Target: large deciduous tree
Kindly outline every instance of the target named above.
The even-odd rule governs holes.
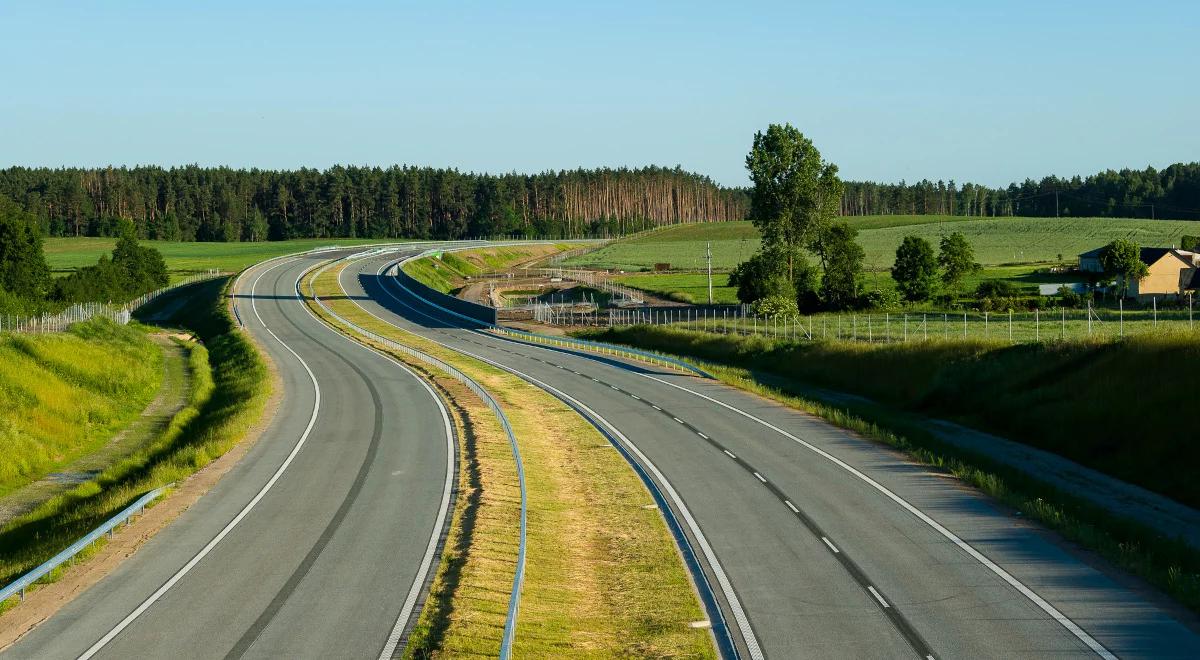
[[[784,264],[789,281],[795,278],[795,256],[812,242],[827,223],[838,214],[843,185],[837,175],[837,166],[824,161],[812,142],[790,124],[771,124],[766,131],[755,134],[751,151],[745,160],[752,184],[750,218],[761,234],[764,248],[776,251],[788,260]]]
[[[928,241],[916,236],[910,235],[905,237],[896,252],[896,258],[891,273],[901,294],[907,301],[914,302],[928,300],[932,295],[935,287],[937,275],[937,262],[932,245]]]

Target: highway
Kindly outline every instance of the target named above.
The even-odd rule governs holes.
[[[395,652],[407,624],[415,617],[426,581],[436,567],[437,545],[451,504],[456,446],[446,411],[434,392],[406,368],[343,337],[312,316],[296,295],[296,282],[305,270],[340,254],[273,260],[252,268],[240,278],[237,289],[239,316],[271,356],[284,386],[278,414],[242,460],[212,490],[121,565],[5,652],[2,658],[263,658],[267,657],[376,658]]]
[[[617,443],[660,492],[701,572],[696,581],[716,599],[714,612],[743,658],[824,658],[1199,657],[1200,640],[1195,619],[1153,592],[962,485],[808,415],[712,381],[612,358],[514,341],[479,330],[411,294],[385,272],[415,247],[351,262],[339,280],[353,302],[387,322],[512,371],[570,403]],[[296,297],[296,283],[305,271],[347,251],[266,261],[244,273],[237,287],[240,316],[276,364],[284,386],[280,412],[248,454],[211,491],[110,574],[6,651],[1,658],[215,658],[266,657],[377,658],[398,651],[431,571],[452,494],[454,443],[445,410],[432,391],[406,368],[343,337],[313,317]]]
[[[608,358],[509,340],[463,326],[472,325],[424,302],[384,274],[404,252],[355,261],[341,274],[342,289],[367,311],[395,325],[506,368],[576,404],[599,426],[634,448],[636,459],[665,494],[702,566],[739,653],[744,657],[966,658],[1059,657],[1198,657],[1200,642],[1194,618],[1153,593],[955,481],[915,465],[897,453],[794,410],[711,381]]]

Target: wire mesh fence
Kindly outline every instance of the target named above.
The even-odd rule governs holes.
[[[641,325],[662,325],[721,334],[753,335],[798,341],[831,339],[878,343],[918,341],[937,339],[981,339],[1016,343],[1091,338],[1103,339],[1158,332],[1192,331],[1196,330],[1196,313],[1193,307],[1160,309],[1156,303],[1149,309],[1100,308],[1089,306],[1077,309],[1057,308],[1045,310],[988,312],[972,311],[850,312],[792,316],[756,316],[748,306],[731,306],[720,308],[640,308],[580,311],[546,309],[537,320],[556,325],[603,327]]]
[[[24,333],[29,334],[40,333],[63,332],[72,324],[98,318],[106,318],[120,324],[128,324],[133,312],[163,295],[181,287],[222,276],[221,272],[212,268],[205,272],[195,274],[171,285],[142,295],[130,301],[121,303],[106,302],[76,303],[58,313],[29,316],[10,315],[0,314],[0,332]]]

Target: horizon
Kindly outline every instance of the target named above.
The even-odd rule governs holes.
[[[0,103],[0,167],[188,166],[270,170],[319,169],[350,163],[376,168],[402,164],[490,174],[676,165],[732,188],[748,184],[743,162],[754,133],[773,123],[791,123],[807,135],[848,181],[957,181],[996,187],[1051,175],[1066,177],[1192,161],[1200,150],[1200,131],[1188,130],[1200,93],[1163,63],[1200,61],[1200,44],[1190,34],[1200,18],[1200,6],[1177,1],[1049,7],[1028,0],[1002,7],[963,7],[945,0],[930,0],[901,10],[873,0],[851,14],[835,4],[763,2],[747,7],[620,3],[591,9],[536,2],[515,8],[394,6],[370,1],[332,9],[318,4],[263,2],[249,8],[226,2],[197,7],[162,6],[133,0],[96,7],[72,2],[0,7],[0,55],[12,62],[9,96]]]

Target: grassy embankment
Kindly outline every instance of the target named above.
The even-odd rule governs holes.
[[[48,501],[29,514],[0,528],[0,583],[5,583],[72,543],[145,492],[187,477],[230,449],[260,415],[270,390],[265,364],[244,334],[237,328],[225,304],[224,289],[228,280],[220,279],[197,285],[188,316],[174,320],[196,334],[204,343],[192,349],[189,359],[193,377],[188,403],[158,437],[92,479]],[[57,579],[62,571],[56,571],[48,580]]]
[[[844,342],[798,343],[652,327],[636,327],[580,333],[589,337],[654,350],[696,361],[728,384],[762,394],[909,453],[919,461],[944,470],[1159,587],[1192,610],[1200,612],[1200,552],[1047,485],[1014,468],[939,441],[912,412],[950,417],[1052,451],[1195,506],[1200,495],[1190,469],[1197,451],[1179,436],[1187,401],[1168,374],[1189,372],[1200,366],[1200,343],[1190,334],[1132,338],[1119,342],[1069,342],[1015,346],[982,340],[879,345]],[[875,399],[878,403],[828,399],[812,386],[834,389]]]
[[[895,250],[905,235],[916,234],[936,245],[942,235],[956,230],[965,234],[984,270],[968,277],[961,290],[972,291],[983,279],[1009,280],[1027,292],[1036,284],[1072,281],[1070,277],[1041,271],[1061,261],[1073,265],[1079,253],[1119,238],[1128,238],[1146,246],[1178,244],[1179,236],[1194,231],[1194,222],[1096,218],[967,218],[959,216],[862,216],[843,219],[860,230],[858,239],[866,254],[864,284],[867,290],[895,288],[888,271],[894,260]],[[704,255],[708,242],[712,244],[718,302],[736,302],[733,289],[719,288],[726,283],[725,273],[759,249],[758,231],[748,222],[683,224],[615,242],[595,251],[566,260],[569,265],[643,272],[664,261],[677,270],[700,271],[705,267]],[[677,292],[687,294],[700,303],[706,300],[706,277],[700,272],[653,275],[630,275],[622,280],[624,284],[664,296]]]
[[[687,624],[705,618],[666,526],[641,482],[603,437],[567,406],[516,377],[403,332],[367,314],[352,301],[342,299],[333,268],[312,284],[332,309],[355,324],[424,351],[456,366],[491,391],[504,408],[517,435],[526,474],[528,503],[527,566],[514,649],[515,657],[614,656],[655,657],[714,657],[709,633]],[[511,450],[492,413],[464,387],[411,361],[450,396],[464,426],[461,430],[460,488],[451,528],[429,600],[421,614],[407,653],[409,657],[493,656],[498,652],[516,554],[519,493]],[[395,358],[411,360],[398,351]]]
[[[389,242],[393,239],[296,239],[283,241],[226,243],[202,242],[140,241],[142,245],[156,248],[163,254],[173,283],[192,274],[214,269],[226,272],[234,272],[273,257],[325,246],[349,246],[385,242]],[[110,254],[115,244],[116,238],[73,237],[65,238],[52,237],[44,239],[44,249],[47,261],[55,274],[64,274],[82,266],[94,265],[102,254]]]
[[[554,244],[547,243],[476,249],[456,252],[443,252],[440,257],[432,256],[410,262],[405,268],[406,272],[422,283],[444,293],[454,293],[465,284],[468,278],[499,272],[580,246],[568,243]]]
[[[39,335],[0,334],[0,457],[0,497],[57,470],[106,443],[119,430],[130,423],[154,397],[163,379],[162,352],[138,329],[101,321],[75,325],[68,333]]]

